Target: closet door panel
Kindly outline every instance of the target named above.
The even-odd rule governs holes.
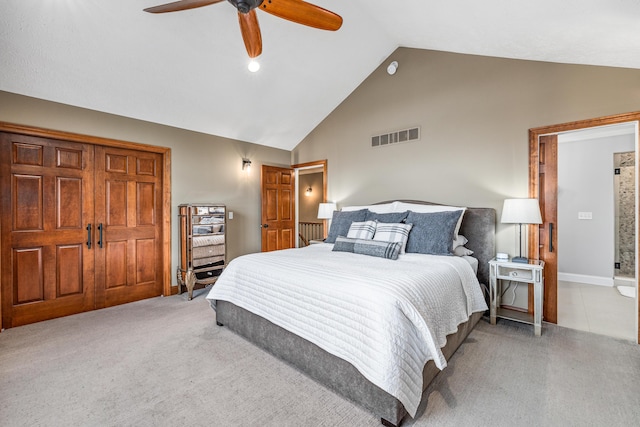
[[[156,280],[155,273],[158,267],[155,263],[155,257],[149,257],[144,255],[150,251],[153,251],[157,243],[155,239],[138,239],[136,242],[136,252],[137,256],[135,266],[137,267],[135,272],[136,276],[135,280],[137,284],[153,283]]]
[[[30,231],[43,230],[43,226],[44,222],[43,217],[44,213],[43,204],[43,185],[44,177],[40,175],[35,175],[13,174],[12,179],[13,183],[11,192],[12,198],[13,231]]]
[[[82,188],[83,184],[81,179],[64,177],[58,177],[56,184],[56,228],[60,230],[65,229],[81,229],[83,224],[82,199]]]
[[[127,285],[127,265],[128,253],[127,249],[128,245],[128,241],[110,241],[106,243],[104,247],[106,267],[105,286],[107,288],[113,288],[122,287]]]
[[[81,280],[83,277],[82,273],[83,265],[82,252],[83,254],[83,245],[75,244],[77,245],[59,245],[57,248],[57,254],[56,258],[57,266],[56,270],[57,274],[57,297],[81,294],[84,288],[84,284]]]
[[[96,200],[96,221],[103,224],[103,248],[98,250],[97,264],[96,301],[98,306],[109,306],[161,295],[163,287],[162,278],[162,260],[161,223],[158,219],[158,215],[161,210],[161,199],[162,179],[159,173],[159,167],[162,157],[158,154],[126,149],[103,147],[96,147],[96,178],[97,194],[101,194],[100,187],[105,189],[103,196]]]
[[[136,212],[137,216],[136,221],[137,226],[155,226],[156,222],[156,212],[155,208],[156,204],[155,196],[157,192],[157,188],[153,183],[142,182],[137,184],[136,195]]]
[[[0,209],[1,249],[3,264],[1,280],[3,327],[11,327],[89,310],[94,307],[94,272],[93,249],[88,247],[88,225],[93,223],[93,188],[94,178],[92,145],[0,132]]]
[[[13,291],[13,306],[17,305],[45,300],[44,289],[43,252],[41,247],[37,248],[26,248],[14,249],[13,254],[13,283],[14,287]]]

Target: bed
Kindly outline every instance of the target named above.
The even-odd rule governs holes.
[[[457,235],[465,236],[464,248],[473,256],[445,256],[410,253],[411,234],[401,243],[387,246],[384,256],[368,256],[351,252],[359,241],[366,252],[373,243],[343,237],[346,228],[340,229],[340,219],[346,218],[350,235],[358,224],[363,230],[368,221],[347,221],[365,211],[377,218],[375,224],[396,222],[399,213],[409,212],[402,223],[418,224],[422,219],[415,211],[434,209],[437,213],[442,205],[413,201],[391,201],[368,206],[345,209],[341,217],[334,216],[327,243],[296,249],[243,256],[232,261],[207,296],[216,312],[216,323],[228,328],[294,366],[321,383],[379,416],[383,425],[398,426],[406,415],[414,416],[423,392],[487,310],[481,286],[488,283],[488,262],[495,254],[495,210],[487,208],[465,208],[459,216],[448,250],[452,252]],[[434,303],[426,297],[424,308],[416,301],[422,301],[423,294],[434,294],[440,302]],[[393,259],[393,252],[405,244],[406,252]],[[440,287],[434,284],[450,281],[457,284]],[[423,277],[425,267],[435,272]],[[450,223],[452,214],[441,214]]]

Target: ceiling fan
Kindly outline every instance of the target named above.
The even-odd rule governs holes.
[[[240,27],[245,46],[249,57],[254,58],[262,54],[262,43],[261,34],[255,9],[258,8],[275,16],[308,26],[320,29],[335,31],[341,27],[342,19],[339,15],[315,5],[299,0],[226,0],[237,9]],[[144,11],[151,13],[162,13],[178,11],[196,8],[222,2],[223,0],[181,0],[174,2],[144,9]]]

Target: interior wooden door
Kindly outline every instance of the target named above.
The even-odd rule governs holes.
[[[96,309],[161,295],[163,290],[162,275],[163,268],[162,247],[162,185],[161,166],[162,158],[161,154],[125,149],[96,146],[95,160],[96,166],[96,198],[95,202],[96,242]]]
[[[545,261],[544,276],[544,306],[543,317],[546,322],[557,323],[557,196],[557,175],[558,171],[557,152],[557,135],[551,135],[539,136],[539,164],[538,169],[540,190],[538,195],[543,221],[538,227],[539,245],[539,258]]]
[[[294,169],[268,166],[263,165],[261,170],[262,218],[262,252],[291,248],[295,247],[295,186]]]
[[[94,245],[90,238],[94,222],[93,209],[93,146],[89,145],[8,133],[0,133],[0,220],[2,261],[2,325],[6,328],[40,321],[93,309],[94,301]]]

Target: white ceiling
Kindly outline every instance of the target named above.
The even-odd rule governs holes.
[[[156,15],[146,13],[141,10],[171,0],[1,0],[0,5],[0,90],[196,131],[291,150],[399,46],[511,58],[640,69],[640,0],[542,0],[530,1],[498,0],[315,0],[311,2],[340,14],[345,22],[338,32],[329,32],[305,27],[258,11],[264,47],[260,72],[253,74],[247,70],[248,59],[239,30],[235,8],[226,2],[187,11]]]

